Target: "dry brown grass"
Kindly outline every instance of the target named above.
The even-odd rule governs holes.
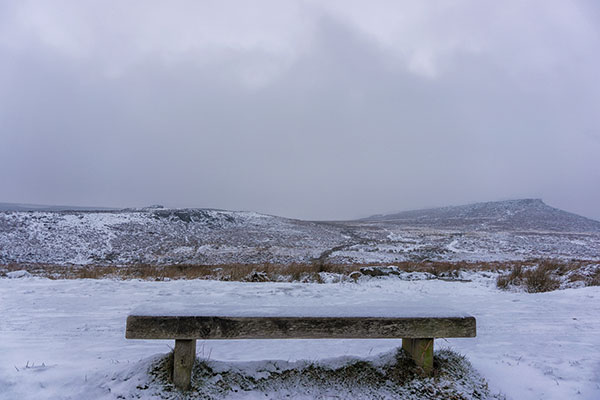
[[[521,284],[523,277],[523,266],[519,264],[520,265],[514,265],[511,270],[509,274],[503,275],[498,276],[496,283],[498,288],[505,289],[512,285],[517,286]]]
[[[589,282],[589,286],[600,286],[600,269],[597,269],[596,272],[592,276]]]
[[[560,281],[552,276],[559,271],[560,266],[545,262],[534,268],[526,271],[523,273],[524,277],[524,282],[527,292],[532,293],[536,293],[552,291],[558,289],[560,286]]]
[[[183,264],[162,266],[141,264],[137,265],[115,266],[90,265],[84,266],[69,266],[46,264],[16,264],[0,265],[0,273],[21,270],[25,270],[35,276],[40,276],[52,279],[104,279],[108,278],[125,280],[130,279],[152,280],[157,281],[183,279],[213,279],[227,281],[247,281],[252,280],[252,276],[259,274],[267,277],[269,281],[285,280],[290,281],[319,281],[321,272],[348,274],[359,269],[362,265],[350,265],[303,263],[278,264],[265,263],[261,264],[191,265]]]
[[[511,287],[521,287],[530,293],[535,293],[552,291],[560,288],[561,284],[561,280],[568,283],[581,282],[586,286],[596,285],[600,285],[600,268],[591,276],[584,272],[585,268],[599,263],[597,261],[575,260],[566,261],[562,260],[539,259],[514,264],[509,273],[498,276],[496,283],[498,288],[503,289],[507,289]]]
[[[122,280],[137,279],[155,281],[186,279],[207,279],[227,281],[243,281],[262,282],[266,281],[299,282],[322,282],[321,272],[339,274],[341,278],[354,279],[362,267],[383,265],[379,263],[357,264],[334,264],[315,262],[305,263],[275,264],[271,263],[257,264],[241,264],[207,265],[183,264],[162,266],[143,264],[137,265],[115,266],[90,265],[84,266],[40,264],[16,264],[0,265],[0,276],[7,272],[19,270],[25,270],[35,276],[40,276],[52,279],[113,279]],[[459,272],[472,270],[496,272],[510,270],[509,274],[498,276],[497,287],[504,289],[513,286],[524,286],[529,292],[551,290],[556,287],[555,277],[568,274],[568,280],[578,280],[577,272],[579,268],[594,262],[577,260],[568,262],[560,262],[549,260],[531,260],[527,261],[497,262],[410,262],[388,263],[384,265],[395,265],[400,270],[408,272],[427,272],[441,278],[450,278],[457,277]],[[600,269],[594,277],[582,276],[580,280],[585,280],[586,284],[600,285]]]

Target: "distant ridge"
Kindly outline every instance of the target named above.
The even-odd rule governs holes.
[[[45,205],[33,204],[11,203],[6,203],[0,202],[0,211],[54,211],[52,212],[61,211],[108,211],[117,210],[117,208],[101,207],[68,206],[60,205]]]
[[[348,222],[373,223],[421,228],[469,230],[478,231],[484,230],[578,232],[600,232],[600,222],[592,219],[549,206],[540,199],[527,198],[511,200],[483,202],[462,205],[412,210],[389,214],[376,215]],[[156,205],[140,208],[120,208],[10,203],[0,202],[0,212],[122,212],[151,211],[160,213],[171,213],[177,210],[181,213],[184,209],[171,209]],[[220,211],[227,212],[227,210],[199,208],[189,208],[184,210],[200,212],[209,211]]]
[[[117,265],[140,264],[165,265],[183,264],[308,263],[318,262],[345,263],[385,263],[409,261],[487,261],[534,258],[587,259],[600,260],[600,222],[592,220],[548,206],[537,198],[412,211],[374,217],[356,221],[302,221],[252,212],[205,209],[148,207],[115,210],[62,206],[9,205],[10,211],[0,211],[0,264],[25,263],[68,265]]]
[[[572,213],[549,206],[540,199],[519,199],[503,201],[484,202],[458,206],[452,206],[408,211],[384,215],[376,215],[359,220],[365,222],[375,222],[416,227],[426,227],[446,229],[477,230],[507,230],[511,231],[528,230],[572,232],[600,232],[600,222]]]

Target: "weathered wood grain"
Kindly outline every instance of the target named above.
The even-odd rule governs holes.
[[[421,338],[476,337],[476,322],[474,317],[375,318],[361,317],[230,317],[178,316],[141,316],[131,315],[127,319],[126,337],[130,339],[308,339],[331,338]]]
[[[431,338],[402,338],[402,348],[408,353],[418,366],[422,368],[425,375],[429,375],[433,369],[433,354],[434,340]]]
[[[195,360],[196,340],[176,340],[173,356],[173,375],[172,379],[175,386],[182,390],[189,390],[190,386],[193,366]]]

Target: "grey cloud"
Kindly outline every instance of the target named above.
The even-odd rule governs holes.
[[[114,34],[109,27],[96,26],[80,44],[76,38],[49,41],[15,28],[10,32],[17,42],[0,45],[0,77],[0,178],[3,201],[110,206],[139,206],[160,203],[171,206],[193,206],[252,210],[293,217],[320,219],[348,218],[410,208],[519,197],[543,197],[549,204],[600,219],[600,163],[598,159],[600,144],[589,132],[600,132],[600,118],[595,110],[600,94],[595,75],[599,62],[593,47],[598,42],[596,25],[582,29],[542,19],[532,38],[520,39],[519,34],[530,34],[519,21],[518,30],[502,37],[505,28],[492,27],[496,33],[482,38],[475,47],[456,45],[450,50],[431,50],[434,69],[421,71],[410,56],[402,60],[402,46],[394,46],[341,11],[321,11],[314,4],[298,15],[288,10],[290,20],[308,28],[268,27],[266,32],[281,30],[285,38],[262,46],[260,30],[253,24],[251,40],[234,47],[236,35],[200,48],[185,46],[175,54],[165,56],[165,44],[127,56],[143,42],[153,43],[157,34],[134,40],[111,44],[93,37]],[[455,23],[480,18],[458,9]],[[465,30],[484,29],[476,22]],[[126,19],[114,22],[122,30]],[[450,29],[460,38],[460,26]],[[577,11],[587,3],[577,3]]]

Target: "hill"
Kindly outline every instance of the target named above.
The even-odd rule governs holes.
[[[390,223],[407,226],[440,228],[445,229],[492,230],[517,231],[529,231],[533,230],[542,231],[573,232],[600,232],[600,222],[548,206],[540,199],[521,199],[504,201],[478,203],[459,206],[455,206],[409,211],[386,215],[378,215],[366,218],[361,221]]]
[[[334,222],[314,222],[290,219],[251,212],[241,212],[207,209],[170,209],[151,207],[142,209],[46,211],[0,211],[0,264],[19,263],[42,263],[66,265],[199,264],[272,263],[389,263],[407,261],[480,261],[522,259],[535,257],[556,258],[600,259],[600,222],[595,221],[547,206],[540,200],[515,200],[406,212],[354,221]]]

